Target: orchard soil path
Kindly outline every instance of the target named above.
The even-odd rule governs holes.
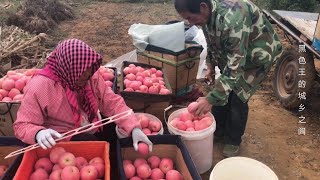
[[[305,113],[307,123],[303,126],[298,124],[298,116],[295,112],[284,109],[275,98],[271,90],[272,73],[269,78],[264,84],[262,88],[253,96],[249,103],[250,109],[248,123],[241,147],[241,151],[240,155],[256,159],[268,165],[278,176],[280,180],[315,180],[320,179],[320,155],[319,151],[320,145],[320,101],[319,84],[315,85],[313,94],[308,97],[311,101],[307,107]],[[127,32],[131,24],[135,23],[158,24],[162,24],[172,20],[182,20],[176,13],[172,4],[144,4],[116,3],[97,2],[77,7],[77,18],[73,20],[62,23],[59,27],[52,35],[57,41],[66,38],[77,38],[82,39],[104,55],[104,61],[108,62],[134,49],[131,38]],[[214,165],[223,159],[221,151],[224,145],[215,142],[214,147],[214,156],[213,163]],[[306,127],[306,135],[298,135],[298,127]],[[203,180],[209,179],[210,171],[202,175]]]

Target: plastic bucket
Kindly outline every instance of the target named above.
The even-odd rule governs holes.
[[[274,172],[267,166],[264,164],[256,160],[250,158],[244,157],[232,157],[223,160],[216,164],[212,171],[210,175],[210,180],[228,180],[233,179],[254,180],[278,180],[278,178]]]
[[[170,122],[175,118],[179,116],[181,112],[186,111],[187,111],[187,108],[183,108],[172,112],[173,113],[169,116],[167,124],[168,130],[171,134],[180,135],[187,148],[194,163],[196,167],[198,172],[201,174],[207,171],[212,167],[213,155],[213,134],[216,128],[216,124],[214,120],[212,124],[210,127],[209,127],[200,131],[192,131],[194,132],[186,131],[182,131],[173,127]],[[213,114],[209,113],[212,118],[214,119]]]
[[[163,129],[163,125],[160,119],[159,120],[156,116],[146,113],[133,113],[137,116],[142,114],[146,116],[151,120],[149,121],[159,121],[161,125],[161,128],[157,135],[162,135],[164,131]],[[128,137],[125,133],[125,132],[120,129],[119,128],[117,124],[115,130],[118,138],[124,138]]]

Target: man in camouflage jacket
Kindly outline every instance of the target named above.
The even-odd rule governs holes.
[[[279,40],[270,23],[262,13],[257,6],[248,0],[175,0],[175,7],[178,13],[192,25],[198,25],[202,27],[208,45],[207,48],[208,53],[206,62],[208,67],[207,77],[210,81],[214,74],[214,68],[217,64],[221,71],[221,75],[215,82],[214,88],[208,93],[206,97],[201,97],[197,100],[200,104],[195,114],[200,115],[206,113],[211,110],[215,117],[217,125],[215,133],[216,138],[222,138],[225,144],[223,154],[227,157],[238,155],[241,137],[244,133],[248,114],[248,100],[256,91],[270,70],[272,65],[280,56],[282,51],[282,47]]]

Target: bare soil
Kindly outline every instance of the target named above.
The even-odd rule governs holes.
[[[271,90],[272,73],[269,78],[264,84],[263,88],[256,93],[249,102],[250,109],[248,123],[241,147],[241,156],[249,157],[258,160],[267,165],[276,173],[280,180],[315,180],[320,179],[320,155],[319,151],[320,143],[320,101],[319,84],[315,85],[312,95],[307,96],[310,102],[303,114],[306,118],[306,124],[298,124],[299,119],[297,114],[293,111],[289,111],[283,108],[275,98]],[[141,4],[96,2],[92,4],[78,7],[78,15],[76,19],[69,21],[63,22],[56,31],[52,34],[58,40],[65,38],[79,38],[86,42],[99,52],[104,55],[104,61],[107,62],[134,49],[131,38],[127,32],[130,26],[135,23],[158,24],[163,24],[172,20],[182,20],[175,11],[172,4]],[[214,165],[223,159],[222,154],[223,144],[214,143],[214,156],[213,163]],[[306,135],[298,135],[298,127],[306,127]],[[203,180],[209,179],[210,171],[202,175]]]

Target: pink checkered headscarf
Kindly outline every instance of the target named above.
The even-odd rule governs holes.
[[[80,125],[80,112],[78,102],[78,98],[79,96],[83,105],[83,110],[87,113],[89,122],[94,122],[98,120],[97,114],[98,108],[98,103],[94,97],[93,92],[91,88],[88,84],[84,87],[80,87],[76,85],[76,83],[84,72],[89,68],[93,68],[93,73],[97,71],[100,66],[102,62],[102,57],[86,44],[80,40],[74,39],[70,39],[64,41],[59,44],[48,58],[47,63],[43,70],[38,73],[47,77],[61,83],[65,89],[67,98],[73,110],[74,120],[77,127],[81,126]]]

